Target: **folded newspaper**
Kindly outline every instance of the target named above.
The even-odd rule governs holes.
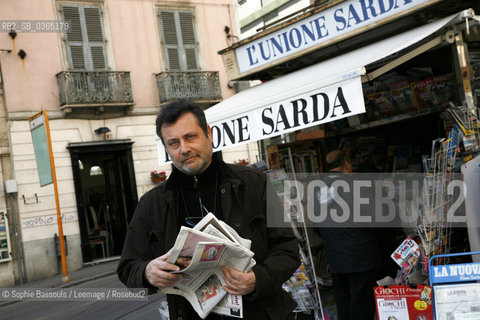
[[[246,273],[255,265],[254,254],[250,249],[251,241],[240,237],[236,231],[224,222],[216,218],[213,214],[209,212],[193,229],[182,226],[167,261],[179,266],[181,270],[173,272],[183,274],[183,278],[179,280],[171,287],[161,289],[163,293],[181,295],[187,299],[198,314],[203,319],[211,312],[234,317],[243,317],[242,296],[228,294],[222,287],[227,284],[222,275],[221,267],[233,268]]]

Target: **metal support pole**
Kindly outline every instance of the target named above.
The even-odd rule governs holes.
[[[66,256],[66,251],[63,231],[63,227],[59,201],[58,189],[56,175],[55,165],[52,146],[49,124],[47,112],[44,109],[31,117],[30,126],[31,130],[42,125],[44,125],[45,135],[41,142],[43,148],[47,147],[48,148],[50,167],[51,181],[47,181],[44,185],[51,183],[53,183],[56,207],[57,217],[57,221],[59,237],[59,242],[61,255],[62,273],[62,281],[66,282],[70,280],[68,274]],[[41,116],[44,118],[39,118],[42,122],[32,123]],[[47,161],[45,158],[42,160]],[[32,137],[33,140],[33,134]],[[42,186],[42,180],[41,183]]]
[[[62,270],[62,282],[68,282],[70,279],[68,275],[66,256],[65,244],[63,230],[63,226],[60,209],[58,190],[53,152],[52,148],[48,116],[44,109],[42,111],[45,118],[45,124],[47,140],[49,149],[50,157],[51,170],[52,174],[56,205],[57,216],[57,220],[59,235],[61,256]]]
[[[21,260],[20,248],[19,241],[17,225],[16,220],[16,216],[15,212],[13,194],[9,194],[10,200],[12,218],[13,226],[14,229],[15,247],[17,255],[17,265],[19,276],[20,284],[23,284],[23,274]]]
[[[471,68],[469,60],[467,44],[463,40],[462,33],[458,33],[455,37],[455,44],[453,48],[454,57],[455,57],[454,61],[456,69],[456,77],[458,81],[460,97],[462,99],[462,103],[466,104],[476,115],[476,109],[473,96],[470,79],[471,79]]]

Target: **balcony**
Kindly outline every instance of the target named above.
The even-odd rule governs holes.
[[[96,107],[99,111],[103,111],[105,107],[130,107],[134,105],[130,76],[129,72],[91,71],[61,71],[56,76],[59,87],[60,99],[60,108],[66,112],[70,112],[75,108],[81,108]]]
[[[159,90],[159,94],[160,102],[163,103],[182,98],[186,98],[201,104],[203,103],[210,104],[218,102],[222,100],[219,77],[218,72],[204,71],[206,72],[164,72],[156,74],[156,79]]]

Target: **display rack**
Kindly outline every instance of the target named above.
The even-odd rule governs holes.
[[[447,187],[453,179],[456,155],[458,145],[451,140],[447,140],[439,143],[438,151],[433,151],[433,156],[424,159],[424,163],[426,175],[422,194],[423,202],[423,210],[420,212],[421,222],[419,226],[419,234],[424,235],[421,236],[425,259],[427,259],[433,255],[443,253],[448,253],[450,250],[450,236],[451,238],[450,225],[447,218],[448,209],[453,200],[452,196],[448,194]],[[433,150],[437,149],[436,144],[434,140]]]
[[[5,212],[0,212],[0,262],[4,262],[12,260],[11,259],[11,251],[9,237],[8,220],[7,216]]]
[[[311,247],[304,219],[303,209],[301,208],[301,212],[297,212],[291,215],[291,224],[295,234],[299,240],[299,251],[303,266],[307,276],[310,280],[309,289],[304,291],[307,295],[305,299],[308,302],[301,306],[300,306],[294,311],[299,312],[304,312],[313,311],[315,319],[324,319],[323,314],[321,298],[317,278],[313,256],[311,251]]]
[[[290,224],[295,235],[298,239],[299,245],[299,252],[301,260],[301,266],[294,275],[291,280],[287,281],[287,289],[297,303],[296,313],[309,313],[313,311],[314,319],[324,319],[323,311],[320,293],[315,269],[315,265],[311,249],[310,241],[307,233],[307,229],[304,217],[303,207],[298,208],[287,204],[284,195],[284,187],[283,183],[286,179],[287,175],[284,169],[266,171],[269,178],[282,201],[291,208],[296,208],[296,210],[290,213]],[[289,146],[286,151],[288,152],[288,161],[290,164],[289,168],[294,168],[292,151]],[[293,180],[297,180],[297,173],[294,169],[291,172]]]
[[[433,140],[431,155],[424,158],[425,177],[423,191],[423,209],[421,213],[421,223],[419,227],[419,233],[421,237],[424,256],[424,265],[432,255],[449,254],[451,243],[451,222],[449,218],[449,212],[455,199],[448,189],[449,184],[454,178],[457,160],[457,154],[461,147],[463,156],[477,153],[480,149],[479,123],[474,113],[466,106],[456,106],[452,104],[441,116],[450,124],[451,128],[447,138]],[[442,263],[448,263],[448,261],[436,260]],[[448,255],[443,258],[448,259]]]

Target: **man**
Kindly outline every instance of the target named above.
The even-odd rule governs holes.
[[[339,320],[373,320],[375,312],[375,303],[373,289],[381,275],[383,264],[381,249],[379,245],[376,230],[372,228],[358,228],[332,224],[326,227],[316,229],[322,238],[329,262],[333,285],[333,289],[338,311]],[[327,154],[326,159],[327,169],[329,173],[324,181],[330,187],[335,180],[343,180],[352,188],[353,177],[351,176],[352,166],[348,154],[343,151],[336,150]],[[328,208],[331,213],[333,208],[337,212],[343,211],[335,201],[329,201]],[[352,208],[352,194],[342,194],[342,199]],[[323,199],[331,199],[334,195],[327,196],[323,195]]]
[[[167,262],[169,250],[173,245],[181,226],[191,226],[209,211],[235,229],[242,237],[251,239],[256,264],[251,271],[244,273],[237,270],[224,268],[222,272],[227,283],[226,292],[243,296],[244,319],[288,319],[291,315],[296,303],[281,289],[281,284],[287,280],[300,265],[297,241],[290,230],[278,228],[272,229],[266,227],[266,216],[267,206],[278,204],[274,201],[267,201],[267,180],[265,175],[259,171],[248,167],[227,164],[212,156],[212,134],[202,110],[195,104],[187,100],[181,100],[169,104],[161,109],[156,121],[156,130],[175,167],[168,180],[144,195],[140,200],[128,229],[120,262],[117,270],[120,280],[129,287],[146,287],[152,290],[172,286],[181,276],[169,272],[179,270],[179,266]],[[167,295],[170,319],[200,319],[184,297],[174,295]],[[210,314],[207,319],[219,319],[218,315]]]

